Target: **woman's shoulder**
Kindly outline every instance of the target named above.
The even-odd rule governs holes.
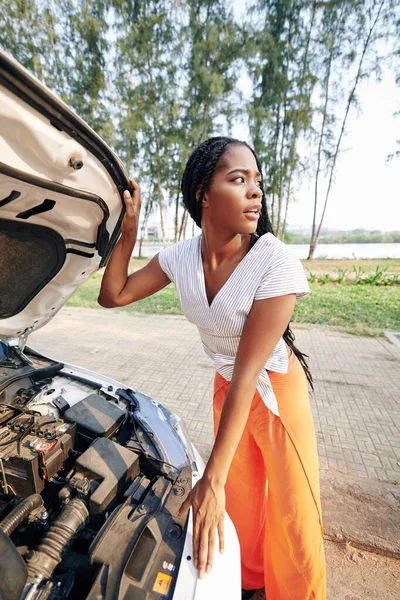
[[[268,259],[272,261],[292,255],[291,251],[287,245],[276,237],[273,233],[266,233],[259,237],[255,246],[257,246],[262,254]]]
[[[166,253],[172,256],[178,257],[186,255],[193,252],[198,249],[199,241],[201,236],[195,236],[195,237],[180,241],[170,245],[163,249],[159,254]]]
[[[181,241],[168,246],[164,248],[159,252],[158,257],[159,263],[161,267],[168,275],[171,278],[178,264],[183,261],[186,262],[189,257],[194,256],[199,244],[199,236]]]
[[[260,300],[277,296],[295,293],[298,299],[299,298],[309,293],[309,288],[306,276],[301,262],[287,245],[272,234],[268,233],[263,235],[257,243],[261,242],[260,248],[261,256],[258,256],[263,274],[262,280],[258,289],[255,295],[255,300]]]

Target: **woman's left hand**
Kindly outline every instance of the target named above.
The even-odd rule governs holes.
[[[219,552],[223,553],[224,545],[225,490],[223,484],[214,482],[203,476],[194,487],[189,495],[178,511],[178,515],[181,516],[188,511],[191,505],[193,510],[193,554],[194,564],[197,569],[199,578],[202,579],[205,573],[210,573],[212,568],[216,539],[216,534],[218,530],[219,544]]]

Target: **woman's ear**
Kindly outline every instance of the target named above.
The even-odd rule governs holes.
[[[196,192],[196,202],[200,201],[199,200],[200,194],[202,190],[202,186],[200,185],[199,185]],[[205,194],[202,200],[202,204],[203,206],[207,206],[208,203],[207,194]]]
[[[207,194],[204,194],[204,195],[201,201],[202,206],[208,206],[208,201]],[[198,202],[200,197],[201,191],[201,185],[198,186],[196,193],[196,202]]]

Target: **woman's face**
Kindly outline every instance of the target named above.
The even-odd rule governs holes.
[[[229,234],[248,234],[256,231],[261,208],[262,192],[260,188],[261,176],[258,170],[255,158],[251,151],[246,146],[232,145],[227,148],[216,167],[211,183],[202,202],[202,226],[209,222],[215,227]]]

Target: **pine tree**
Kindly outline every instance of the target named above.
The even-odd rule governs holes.
[[[298,165],[298,152],[297,147],[302,134],[306,134],[310,128],[312,111],[310,101],[315,79],[312,69],[312,39],[317,6],[314,1],[276,0],[259,0],[252,5],[251,17],[258,25],[248,40],[248,51],[247,62],[249,74],[253,83],[253,94],[249,106],[249,125],[254,147],[262,162],[265,175],[265,187],[270,214],[276,234],[282,238],[286,225],[289,201],[291,197],[293,183]]]

